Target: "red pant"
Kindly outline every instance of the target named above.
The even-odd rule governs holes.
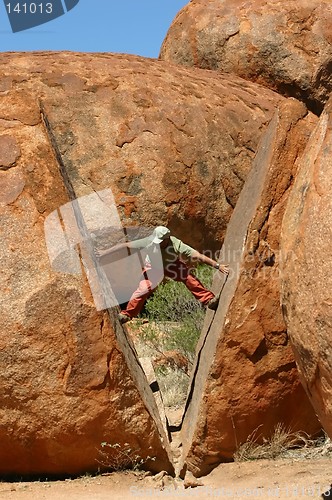
[[[205,306],[214,295],[211,291],[207,290],[199,280],[189,272],[187,265],[177,259],[174,263],[168,264],[164,270],[164,275],[176,281],[183,282],[193,295]],[[141,311],[147,298],[152,294],[154,289],[158,286],[158,283],[154,283],[153,274],[150,269],[148,272],[149,276],[145,273],[143,273],[143,278],[140,282],[138,287],[131,297],[127,305],[126,309],[121,312],[132,318],[137,316]]]

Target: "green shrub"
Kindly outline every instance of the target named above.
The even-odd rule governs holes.
[[[188,316],[194,312],[201,310],[200,304],[186,287],[183,283],[176,282],[171,279],[162,284],[154,291],[153,296],[147,302],[145,306],[145,314],[150,319],[158,322],[171,321],[178,322],[185,321]],[[212,268],[202,265],[195,270],[196,277],[208,288],[211,286],[212,276]]]
[[[136,347],[141,356],[149,355],[153,358],[157,353],[162,355],[168,351],[177,351],[187,359],[189,370],[193,362],[197,344],[203,324],[205,314],[205,310],[200,303],[183,284],[172,280],[168,280],[157,288],[145,304],[144,313],[140,316],[148,318],[149,322],[143,328],[139,327],[140,331],[139,341],[136,339]],[[156,372],[165,407],[183,405],[187,394],[189,379],[189,373],[186,369],[167,365],[157,367]],[[201,265],[195,269],[195,276],[210,290],[212,279],[213,270],[210,266]]]
[[[202,327],[205,314],[205,310],[200,303],[182,283],[169,280],[159,286],[150,299],[146,302],[144,316],[148,317],[152,326],[146,329],[144,336],[146,341],[152,343],[157,351],[162,351],[175,349],[179,351],[187,357],[189,361],[192,361],[200,334]],[[199,265],[195,271],[197,278],[209,289],[211,285],[213,269],[204,265]]]

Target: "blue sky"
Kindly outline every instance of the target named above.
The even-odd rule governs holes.
[[[47,23],[25,31],[12,33],[3,0],[0,0],[0,51],[65,50],[88,52],[118,52],[141,55],[147,57],[157,57],[162,42],[172,21],[177,13],[190,0],[80,0],[78,4],[64,15]],[[16,0],[11,0],[14,5]],[[25,0],[19,0],[22,4]]]

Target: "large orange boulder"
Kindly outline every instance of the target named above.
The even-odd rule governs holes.
[[[332,233],[332,99],[330,99],[309,142],[299,166],[299,171],[290,195],[283,221],[281,242],[282,258],[281,274],[282,290],[282,302],[289,334],[302,382],[327,434],[332,438],[332,284],[331,270],[332,262],[332,251],[331,247]]]
[[[305,102],[308,107],[316,113],[320,113],[332,89],[331,69],[332,65],[332,6],[329,0],[205,0],[192,0],[178,14],[172,24],[161,48],[160,58],[181,64],[232,73],[276,90],[282,94],[295,97]]]
[[[269,90],[236,77],[223,76],[207,71],[182,68],[156,60],[149,60],[131,56],[75,54],[62,53],[55,56],[47,54],[0,54],[0,63],[6,67],[8,89],[2,104],[3,115],[15,105],[16,96],[25,93],[26,102],[17,112],[28,113],[31,100],[39,98],[44,117],[48,121],[63,160],[74,175],[87,178],[85,190],[81,189],[79,195],[90,193],[94,190],[112,189],[124,226],[166,224],[190,244],[194,244],[201,249],[219,249],[228,222],[252,163],[259,139],[271,118],[275,109],[284,98]],[[17,79],[27,81],[18,84]]]
[[[217,312],[207,315],[198,351],[182,428],[183,456],[181,465],[184,471],[188,469],[197,476],[205,474],[222,461],[231,460],[239,445],[251,437],[261,442],[272,435],[279,424],[294,431],[304,431],[311,435],[319,431],[321,427],[300,382],[280,304],[279,246],[281,223],[290,186],[296,173],[296,161],[303,150],[316,120],[306,112],[305,105],[291,99],[280,107],[262,140],[252,168],[240,196],[227,229],[221,259],[230,264],[230,274],[225,283],[218,273],[213,283],[215,293],[222,292]]]

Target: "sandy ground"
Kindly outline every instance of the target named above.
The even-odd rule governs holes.
[[[167,499],[186,498],[198,498],[203,500],[214,498],[234,498],[238,499],[259,498],[278,498],[282,500],[300,498],[321,499],[323,493],[329,490],[332,479],[332,459],[326,459],[260,461],[224,464],[218,467],[208,475],[199,480],[200,485],[185,488],[185,482],[179,479],[174,479],[160,472],[157,476],[147,476],[143,473],[125,472],[119,472],[92,477],[86,476],[77,479],[61,481],[43,482],[0,483],[0,500],[102,500],[163,498]],[[331,492],[326,498],[332,498]]]

